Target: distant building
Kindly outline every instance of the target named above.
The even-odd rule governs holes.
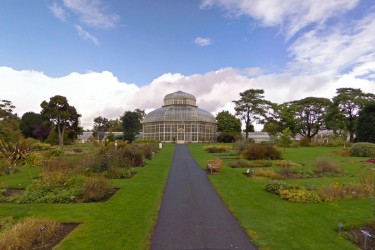
[[[249,132],[248,134],[248,138],[252,140],[256,143],[265,142],[269,143],[271,142],[271,138],[267,132]],[[245,132],[243,132],[243,138],[245,138]]]
[[[143,128],[143,138],[147,140],[150,139],[165,142],[175,142],[179,143],[192,142],[208,142],[216,140],[217,123],[215,117],[210,113],[197,107],[196,103],[196,99],[193,95],[180,91],[166,95],[164,99],[164,105],[160,108],[153,111],[146,115],[142,122]]]
[[[81,143],[85,143],[89,141],[90,140],[100,140],[97,138],[93,137],[93,132],[82,132],[82,134],[80,135],[78,135],[77,140]],[[123,132],[101,132],[100,131],[102,140],[106,140],[104,139],[110,134],[114,134],[117,139],[117,137],[121,137],[123,136]]]

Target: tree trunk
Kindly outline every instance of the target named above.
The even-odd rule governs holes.
[[[59,124],[58,126],[58,130],[59,146],[61,150],[63,147],[64,134],[65,130],[65,126],[62,126],[62,128]]]

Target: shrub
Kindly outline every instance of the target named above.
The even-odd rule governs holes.
[[[304,147],[309,147],[310,145],[310,140],[309,142],[308,138],[305,137],[303,138],[299,141],[299,146]]]
[[[354,143],[351,148],[350,151],[351,156],[362,157],[375,157],[375,145],[374,143],[360,142],[358,143]]]
[[[251,161],[244,159],[240,159],[240,160],[232,164],[231,163],[231,167],[238,168],[251,168],[266,167],[270,167],[273,165],[272,162],[273,161],[265,160],[257,160]]]
[[[285,176],[289,176],[291,174],[296,172],[294,167],[291,161],[280,161],[278,164],[278,171],[277,171],[280,175]]]
[[[322,201],[331,201],[339,199],[357,199],[369,197],[370,192],[369,188],[368,190],[365,185],[355,184],[347,184],[341,185],[338,183],[336,183],[332,185],[323,186],[318,189],[317,192]]]
[[[324,157],[318,157],[316,160],[316,172],[319,174],[323,174],[327,173],[338,174],[342,173],[342,169],[334,163],[329,160],[328,158]]]
[[[123,179],[130,178],[131,176],[131,172],[129,168],[109,167],[104,173],[104,175],[106,178],[113,179]]]
[[[244,159],[251,160],[262,160],[260,159],[274,160],[281,159],[281,151],[275,147],[271,145],[257,144],[251,144],[245,150],[241,152],[241,154]]]
[[[106,179],[102,177],[92,177],[90,178],[86,178],[83,185],[82,190],[83,188],[83,201],[97,201],[103,198],[105,194],[109,192],[111,188],[111,186],[110,182]]]
[[[2,176],[12,174],[20,171],[19,167],[11,165],[8,160],[0,158],[0,176]]]
[[[30,154],[26,156],[24,160],[23,165],[27,167],[36,167],[41,165],[43,161],[44,158],[42,154],[38,153],[30,153]]]
[[[322,202],[322,201],[318,194],[314,191],[309,191],[301,189],[286,189],[288,190],[284,190],[280,191],[280,196],[281,198],[290,202],[299,203],[318,203]]]
[[[279,195],[282,190],[287,190],[290,186],[290,185],[284,182],[276,181],[271,181],[267,183],[266,182],[265,189],[266,191],[275,194]]]
[[[269,170],[257,169],[259,170],[255,170],[252,175],[255,176],[260,177],[264,177],[274,179],[278,177],[277,173],[273,172],[275,171]]]
[[[238,140],[234,143],[233,148],[239,152],[241,152],[245,150],[249,147],[250,143],[248,141],[244,140]]]
[[[44,232],[44,241],[48,241],[52,239],[57,233],[61,229],[61,224],[57,222],[44,219],[29,218],[15,224],[9,229],[0,234],[0,249],[34,249],[37,247],[41,247],[42,243],[41,239],[40,228],[43,226],[47,227]]]
[[[221,132],[219,136],[217,138],[217,142],[228,143],[232,143],[239,139],[243,138],[242,137],[240,132]]]
[[[0,139],[0,158],[2,158],[6,159],[13,165],[19,165],[23,162],[27,155],[31,152],[32,148],[32,143],[28,140],[22,139],[15,143],[14,143],[7,141],[1,141]]]
[[[207,148],[204,150],[210,153],[220,153],[225,152],[227,151],[227,147],[225,146],[212,146]]]

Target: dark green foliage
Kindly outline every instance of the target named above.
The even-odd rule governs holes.
[[[236,104],[235,105],[236,116],[240,117],[245,123],[246,141],[248,138],[248,133],[251,129],[251,122],[259,122],[266,117],[266,113],[270,106],[270,102],[265,100],[264,99],[264,89],[250,89],[240,93],[240,99],[236,101],[232,101]]]
[[[50,133],[51,128],[51,124],[48,120],[44,119],[43,118],[41,114],[39,114],[32,112],[28,112],[24,114],[23,114],[22,118],[21,118],[19,127],[25,137],[31,137],[39,140],[43,140],[47,139],[47,138]]]
[[[358,120],[356,128],[356,141],[361,142],[368,142],[375,143],[375,102],[371,102],[373,103],[369,104],[359,113]]]
[[[262,160],[260,159],[274,160],[281,159],[281,155],[282,155],[281,151],[279,150],[275,147],[271,145],[261,144],[250,144],[246,149],[241,152],[241,154],[244,159],[251,160]]]
[[[266,191],[275,194],[279,195],[281,191],[286,190],[291,186],[287,183],[278,181],[270,181],[266,183],[265,188]]]
[[[222,132],[218,135],[217,140],[217,142],[228,143],[232,143],[242,138],[242,137],[241,133],[235,132]]]
[[[227,151],[227,147],[225,146],[211,146],[209,147],[204,150],[210,153],[220,153],[225,152]]]
[[[296,127],[299,133],[307,138],[310,143],[312,137],[314,137],[317,133],[325,128],[324,118],[327,111],[331,104],[331,100],[324,98],[308,97],[301,100],[290,102],[288,108],[289,111],[296,123]]]
[[[373,143],[362,142],[358,143],[354,143],[351,148],[349,152],[350,152],[351,156],[362,157],[375,157],[375,144]]]
[[[218,132],[223,132],[234,133],[234,134],[242,132],[241,131],[241,120],[237,118],[228,111],[222,111],[218,113],[216,117],[217,122],[217,126]]]
[[[122,125],[123,123],[124,140],[131,142],[135,140],[136,135],[141,131],[142,127],[141,123],[140,122],[142,119],[144,115],[144,111],[142,111],[137,109],[134,111],[126,111],[122,117],[121,116]]]
[[[334,118],[330,121],[335,120],[340,122],[335,122],[336,127],[343,129],[344,128],[348,130],[350,138],[350,142],[354,142],[354,134],[357,121],[359,113],[369,102],[375,101],[375,95],[368,93],[363,93],[361,89],[347,88],[340,88],[336,90],[337,95],[333,99],[333,104],[326,116]]]
[[[55,126],[59,141],[59,146],[62,147],[64,143],[64,135],[67,129],[69,131],[70,137],[74,139],[82,132],[82,128],[79,125],[79,117],[82,117],[77,112],[74,106],[70,106],[66,98],[67,97],[57,95],[50,98],[49,102],[44,101],[40,104],[42,109],[41,113],[44,118],[55,124]]]

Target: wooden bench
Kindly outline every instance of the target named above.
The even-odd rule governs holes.
[[[219,174],[221,170],[222,164],[222,160],[217,158],[217,159],[212,160],[208,160],[207,163],[207,169],[210,170],[210,174]]]

